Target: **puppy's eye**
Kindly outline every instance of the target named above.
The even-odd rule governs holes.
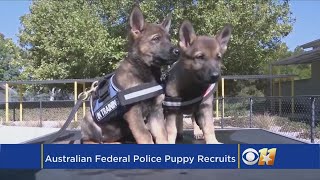
[[[152,37],[152,41],[159,41],[160,40],[160,36],[159,35],[155,35]]]
[[[217,56],[218,59],[221,59],[222,58],[222,54],[220,53],[218,53]]]
[[[205,56],[203,55],[205,54],[199,53],[194,57],[197,59],[204,59]]]

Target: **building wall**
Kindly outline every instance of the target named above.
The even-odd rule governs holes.
[[[311,77],[310,79],[296,80],[294,82],[294,90],[295,96],[304,95],[320,95],[320,61],[318,61],[311,64]],[[281,81],[281,95],[284,96],[291,96],[291,81]],[[273,89],[273,96],[279,96],[278,87],[278,83],[275,83]]]
[[[315,62],[313,62],[311,67],[312,75],[311,73],[312,77],[313,80],[318,82],[319,84],[320,82],[320,58],[319,61]]]

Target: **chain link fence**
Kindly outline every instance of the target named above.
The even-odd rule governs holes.
[[[221,128],[260,128],[286,136],[315,143],[320,143],[320,96],[299,96],[295,97],[231,97],[219,98],[214,100],[214,112],[213,116],[215,120],[215,125]],[[39,101],[17,102],[9,102],[8,120],[6,117],[6,102],[0,102],[0,120],[2,125],[17,126],[24,126],[60,128],[66,120],[74,105],[74,100],[65,100],[45,101],[41,100]],[[79,129],[79,123],[82,119],[84,112],[88,113],[89,102],[87,101],[79,109],[75,119],[69,127],[72,129]]]
[[[72,100],[63,100],[49,101],[45,101],[40,100],[40,101],[15,102],[8,102],[9,108],[8,118],[7,120],[5,111],[6,103],[4,102],[0,102],[0,119],[2,125],[13,126],[41,127],[52,128],[60,128],[64,123],[67,119],[73,107],[75,102]],[[89,109],[89,101],[86,101],[79,109],[73,121],[68,128],[73,129],[79,129],[80,122],[84,115],[84,111],[87,113]]]
[[[320,96],[301,96],[297,97],[250,97],[246,98],[240,97],[234,97],[220,98],[218,103],[223,104],[225,110],[220,112],[220,116],[217,121],[216,125],[220,124],[222,128],[231,128],[235,127],[244,128],[261,128],[281,135],[306,141],[313,143],[320,143]]]

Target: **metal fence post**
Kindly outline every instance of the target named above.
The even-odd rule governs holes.
[[[87,102],[83,101],[83,117],[85,117],[86,109],[86,103]],[[83,84],[83,92],[85,92],[85,81]]]
[[[221,93],[222,97],[222,105],[221,112],[222,110],[222,115],[224,118],[225,110],[225,103],[224,99],[225,95],[225,83],[224,78],[221,79],[222,91],[222,95]]]
[[[216,98],[215,96],[216,100],[215,102],[217,103],[215,104],[216,110],[216,118],[220,117],[219,116],[219,87],[217,82],[216,85]]]
[[[40,115],[39,113],[40,119],[40,127],[42,127],[43,126],[42,121],[42,99],[40,99]]]
[[[13,106],[13,121],[16,121],[16,112],[15,103]]]
[[[22,91],[22,87],[23,86],[19,85],[19,103],[20,101],[19,106],[19,120],[22,121],[23,119],[23,103],[22,105],[23,98]]]
[[[291,78],[291,95],[292,99],[291,100],[291,113],[294,114],[294,108],[295,110],[294,106],[295,107],[294,103],[295,105],[294,100],[295,100],[294,97],[294,78]]]
[[[224,127],[224,121],[223,123],[224,119],[224,111],[222,110],[224,101],[224,97],[221,97],[220,101],[221,99],[220,103],[221,109],[220,107],[221,111],[220,110],[221,114],[221,119],[220,123],[222,130]]]
[[[252,114],[253,102],[252,97],[249,98],[250,108],[249,121],[249,127],[252,128]]]
[[[282,91],[281,86],[282,88],[281,83],[281,77],[279,80],[278,93],[280,98],[279,99],[279,116],[283,115],[282,114]]]
[[[311,127],[310,131],[311,133],[310,135],[311,143],[314,143],[314,137],[315,133],[314,135],[315,131],[314,133],[315,127],[315,97],[311,97],[311,125],[310,129]]]

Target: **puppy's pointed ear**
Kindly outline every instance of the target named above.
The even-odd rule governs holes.
[[[192,24],[187,20],[185,20],[182,24],[179,31],[179,38],[180,40],[179,44],[182,49],[185,49],[191,45],[196,38],[196,35],[193,28]]]
[[[131,13],[130,18],[130,23],[131,31],[134,37],[138,36],[142,31],[144,27],[145,22],[142,11],[140,9],[138,6],[134,6],[134,7]]]
[[[169,32],[171,25],[172,13],[169,13],[166,18],[165,18],[161,24],[164,28],[166,31],[167,32]]]
[[[231,37],[232,27],[231,25],[226,25],[216,36],[217,39],[220,45],[222,53],[223,53],[227,50],[227,46],[229,41]]]

